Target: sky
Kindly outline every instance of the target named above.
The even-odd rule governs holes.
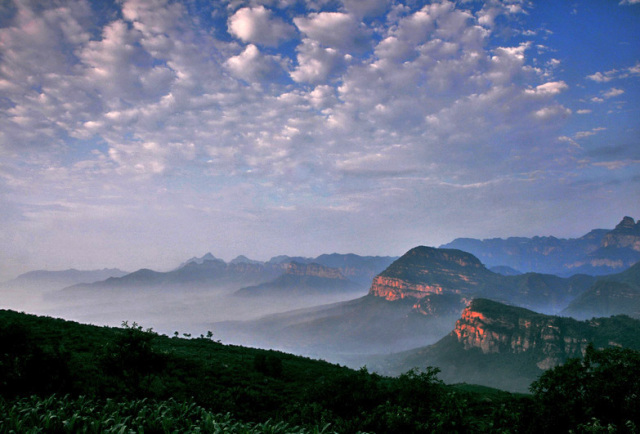
[[[479,238],[548,235],[564,238],[579,237],[594,228],[612,228],[626,215],[640,219],[640,0],[529,1],[525,0],[450,1],[344,0],[182,0],[1,0],[0,5],[0,281],[32,269],[171,269],[190,257],[210,252],[227,261],[241,254],[262,261],[279,254],[311,256],[332,252],[398,256],[416,245],[438,246],[459,237]]]

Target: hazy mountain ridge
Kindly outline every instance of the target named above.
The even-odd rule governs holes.
[[[90,283],[104,280],[113,277],[121,277],[127,275],[128,272],[115,268],[108,268],[92,270],[81,270],[71,269],[57,271],[41,270],[36,270],[24,273],[11,280],[2,283],[1,286],[22,288],[27,287],[39,288],[44,285],[48,289],[60,289],[67,286],[83,283]]]
[[[640,320],[640,261],[621,273],[605,276],[597,280],[594,285],[574,299],[561,313],[580,319],[618,314],[625,314]]]
[[[362,285],[365,280],[383,270],[395,257],[384,257],[360,256],[352,254],[340,254],[322,255],[316,258],[308,258],[279,256],[265,262],[252,260],[242,255],[227,263],[208,252],[201,257],[190,258],[172,271],[164,272],[142,269],[126,275],[91,284],[75,285],[72,290],[108,288],[173,287],[179,286],[200,287],[224,286],[236,290],[241,288],[269,283],[281,276],[291,274],[292,262],[304,267],[311,267],[315,264],[324,269],[325,278],[331,274],[336,276],[340,275]],[[293,282],[289,279],[285,284],[291,286]],[[343,284],[345,288],[353,285]]]
[[[536,272],[566,276],[581,273],[595,275],[604,275],[622,271],[640,260],[640,222],[636,223],[632,217],[625,217],[613,230],[595,229],[581,237],[574,239],[562,239],[551,236],[527,238],[519,237],[484,239],[460,238],[439,247],[459,249],[474,254],[488,267],[505,266],[524,272]]]
[[[279,296],[314,294],[314,293],[323,294],[334,292],[355,292],[363,289],[363,286],[349,280],[342,274],[338,268],[327,267],[316,263],[301,264],[296,262],[291,262],[285,265],[285,272],[271,281],[252,286],[242,288],[234,293],[239,296]]]
[[[436,366],[442,370],[441,375],[446,382],[466,382],[480,384],[509,390],[526,391],[529,384],[545,370],[562,363],[569,358],[582,356],[590,343],[597,348],[616,347],[640,349],[640,321],[622,315],[606,318],[597,318],[587,321],[580,321],[570,318],[546,315],[521,308],[502,304],[486,299],[474,299],[458,319],[452,332],[433,345],[396,354],[367,360],[367,365],[385,374],[398,374],[410,368],[420,366]]]

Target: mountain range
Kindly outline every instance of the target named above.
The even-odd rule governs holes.
[[[396,258],[336,254],[324,255],[314,258],[279,256],[265,262],[251,260],[244,256],[239,256],[228,263],[208,253],[203,256],[191,258],[172,271],[164,272],[142,269],[125,275],[87,284],[78,284],[65,289],[69,291],[85,290],[114,289],[118,288],[131,289],[150,288],[161,289],[192,288],[240,290],[238,295],[279,293],[288,292],[294,295],[302,295],[319,291],[324,288],[330,291],[338,290],[351,291],[358,289],[366,290],[366,282],[382,270]]]
[[[459,238],[439,247],[458,249],[471,253],[477,257],[488,267],[505,266],[521,272],[534,272],[564,276],[577,274],[604,275],[622,271],[640,260],[640,221],[636,222],[632,217],[625,216],[614,229],[595,229],[581,237],[573,239],[563,239],[550,236],[527,238],[519,237],[483,239]]]
[[[543,370],[583,353],[588,343],[600,346],[635,346],[640,316],[640,262],[631,260],[640,256],[640,223],[627,216],[612,230],[596,229],[577,239],[562,240],[552,237],[517,238],[485,240],[458,239],[448,245],[473,246],[479,254],[455,248],[416,246],[400,257],[359,256],[352,254],[321,255],[316,258],[277,256],[263,263],[240,255],[228,263],[209,254],[187,260],[168,273],[144,269],[130,273],[114,270],[51,272],[31,272],[11,281],[40,283],[55,278],[73,284],[60,291],[60,300],[85,300],[75,308],[80,313],[95,305],[89,316],[95,322],[101,312],[122,312],[116,303],[147,306],[153,320],[181,313],[187,326],[197,318],[200,326],[212,328],[219,339],[229,343],[279,349],[357,366],[364,363],[385,373],[398,373],[413,367],[440,366],[444,380],[473,382],[521,391]],[[258,312],[276,312],[265,316],[247,315],[250,320],[240,321],[235,312],[245,312],[249,307]],[[214,309],[228,311],[216,322]],[[578,269],[589,273],[572,274]]]

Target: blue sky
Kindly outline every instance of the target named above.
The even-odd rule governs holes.
[[[535,2],[515,0],[436,2],[375,0],[169,1],[158,0],[84,1],[7,1],[0,4],[0,277],[9,278],[27,270],[104,267],[169,269],[189,257],[207,252],[228,260],[240,254],[262,260],[280,254],[313,256],[333,252],[396,256],[419,244],[438,246],[462,235],[476,238],[545,235],[577,237],[596,227],[612,228],[626,214],[640,219],[640,1]]]

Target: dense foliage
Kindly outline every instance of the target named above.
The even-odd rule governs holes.
[[[597,350],[589,346],[583,359],[572,359],[563,365],[545,372],[531,387],[541,412],[541,421],[546,431],[566,432],[578,426],[578,431],[589,432],[601,432],[594,428],[600,427],[604,431],[638,433],[640,425],[640,353],[629,349],[615,348]]]
[[[541,378],[533,396],[509,394],[498,390],[467,385],[448,386],[439,381],[437,369],[412,370],[396,378],[384,377],[361,369],[356,371],[324,362],[277,352],[226,345],[214,341],[212,332],[190,340],[159,335],[136,324],[124,323],[122,328],[97,327],[0,310],[0,432],[378,432],[383,433],[440,432],[540,432],[541,415],[552,414],[558,400],[566,400],[576,383],[561,383],[566,376],[557,368]],[[595,410],[573,418],[565,428],[593,427],[597,423],[630,426],[638,412],[637,404],[618,407],[619,415],[614,419],[605,418],[606,408],[593,405]],[[591,377],[608,360],[622,355],[630,361],[638,361],[638,352],[599,352],[591,349],[587,359]],[[614,383],[597,379],[594,391],[584,399],[595,399],[598,389]],[[635,402],[629,388],[621,394],[628,403]],[[554,433],[556,426],[551,418],[545,429]],[[602,370],[607,375],[615,375],[615,370]],[[620,388],[629,379],[620,377]],[[583,400],[578,405],[592,405]]]

